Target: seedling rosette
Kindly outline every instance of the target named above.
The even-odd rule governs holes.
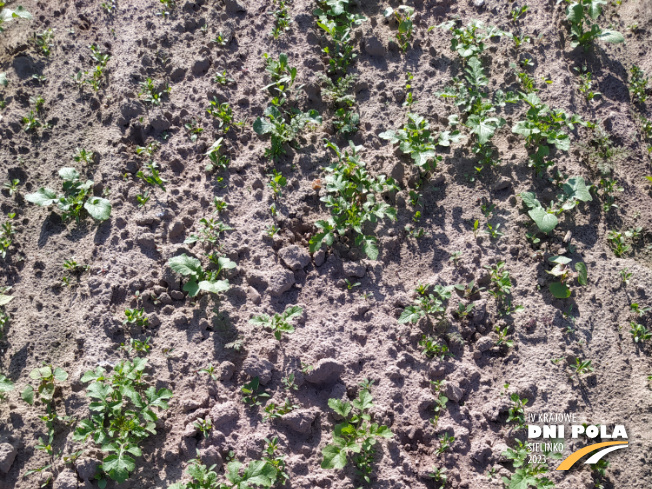
[[[217,266],[217,270],[206,270],[202,268],[201,260],[188,256],[184,254],[171,258],[168,263],[171,269],[183,276],[189,279],[183,287],[184,291],[188,292],[189,297],[194,297],[198,295],[200,291],[210,292],[216,294],[229,290],[230,286],[228,279],[218,279],[221,271],[235,268],[238,265],[227,257],[212,257],[212,263]]]

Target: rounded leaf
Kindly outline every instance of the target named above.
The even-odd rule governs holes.
[[[85,202],[84,207],[91,217],[97,220],[102,221],[109,219],[110,217],[112,207],[110,202],[106,199],[98,197],[91,197]]]

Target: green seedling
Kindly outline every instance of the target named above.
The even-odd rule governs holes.
[[[186,134],[192,142],[196,142],[199,136],[202,134],[203,130],[195,119],[192,120],[184,124],[184,128],[186,132]]]
[[[498,337],[496,341],[496,346],[500,347],[500,346],[504,345],[508,348],[512,348],[514,344],[514,341],[508,337],[509,332],[509,328],[505,327],[501,329],[500,326],[496,325],[494,331],[497,333]]]
[[[451,31],[452,35],[451,44],[451,50],[457,53],[461,58],[466,59],[478,56],[482,54],[485,48],[485,41],[493,37],[500,37],[506,35],[509,37],[509,34],[493,26],[485,26],[481,21],[473,20],[465,27],[458,27],[458,20],[450,20],[437,26],[437,28],[442,28]]]
[[[206,110],[207,113],[213,117],[219,120],[219,129],[223,130],[224,133],[228,132],[233,121],[233,112],[231,107],[229,103],[220,103],[216,98],[210,101],[210,106]]]
[[[25,200],[34,204],[45,207],[55,204],[62,213],[62,217],[64,221],[74,217],[79,224],[84,209],[91,217],[101,222],[110,218],[112,204],[106,199],[92,196],[93,180],[88,180],[83,183],[79,180],[80,174],[73,168],[61,168],[58,173],[63,182],[63,193],[59,194],[46,187],[39,188],[37,192],[25,195]]]
[[[592,364],[592,360],[580,360],[580,358],[575,358],[575,364],[571,364],[570,366],[578,376],[581,375],[590,373],[594,371]]]
[[[440,444],[438,448],[436,449],[435,454],[438,456],[444,453],[450,449],[455,440],[455,437],[447,433],[443,433],[439,439]]]
[[[428,475],[436,484],[436,489],[444,489],[446,486],[448,481],[447,470],[445,467],[440,468],[433,466],[430,473]]]
[[[37,391],[41,402],[48,404],[52,401],[55,391],[55,384],[58,382],[65,382],[69,375],[61,368],[50,365],[45,365],[31,371],[29,377],[33,380],[39,381]],[[28,385],[21,393],[21,398],[30,405],[33,404],[34,390],[32,386]]]
[[[631,76],[629,89],[632,94],[632,97],[634,101],[642,104],[647,100],[647,88],[650,78],[646,76],[645,72],[635,65],[633,65],[630,69]]]
[[[153,161],[146,165],[146,167],[149,171],[147,175],[141,169],[136,173],[136,177],[153,186],[158,186],[165,192],[165,183],[167,183],[167,180],[161,177],[159,167],[156,163]]]
[[[435,429],[441,416],[446,409],[447,404],[449,400],[443,393],[437,391],[436,393],[438,394],[433,407],[434,417],[430,421],[431,424]]]
[[[89,164],[89,165],[94,163],[95,153],[92,151],[88,151],[82,148],[76,148],[76,152],[73,158],[74,161],[80,163]]]
[[[36,47],[41,51],[43,55],[47,57],[51,54],[51,50],[53,46],[53,33],[52,29],[48,29],[40,33],[35,32],[33,35],[33,41]]]
[[[221,32],[218,32],[216,36],[212,41],[214,43],[219,46],[223,47],[227,45],[229,43],[229,39],[226,35]]]
[[[438,161],[442,161],[442,157],[436,154],[436,146],[449,147],[452,143],[456,143],[460,141],[459,131],[455,131],[451,132],[447,131],[440,133],[436,141],[431,131],[429,122],[423,117],[416,114],[408,113],[407,116],[408,120],[404,127],[396,131],[386,131],[380,134],[379,137],[388,141],[393,145],[398,144],[402,153],[410,155],[414,163],[418,168],[430,171],[435,169]]]
[[[512,284],[510,274],[505,268],[505,261],[501,261],[496,264],[491,266],[484,266],[490,273],[491,286],[487,291],[497,300],[503,301],[511,292]]]
[[[592,102],[596,96],[601,96],[601,92],[596,92],[591,89],[593,84],[592,77],[592,73],[588,71],[587,66],[583,65],[581,68],[577,67],[573,69],[578,73],[580,81],[579,90],[585,97],[588,102]]]
[[[292,333],[296,330],[292,324],[292,320],[299,316],[303,313],[303,309],[298,306],[290,306],[281,314],[277,313],[270,317],[269,315],[263,314],[254,317],[248,322],[252,325],[268,329],[272,331],[276,339],[280,342],[282,333]]]
[[[287,471],[285,459],[284,455],[279,454],[279,441],[277,436],[271,439],[265,438],[264,441],[265,443],[263,460],[275,468],[277,472],[278,482],[279,485],[283,485],[288,481],[290,477]]]
[[[145,313],[144,307],[139,309],[125,309],[124,313],[126,318],[123,322],[123,324],[128,325],[135,325],[144,328],[148,326],[148,319]]]
[[[222,233],[233,230],[233,228],[219,221],[212,218],[202,218],[199,222],[203,225],[199,230],[197,234],[192,234],[184,240],[184,244],[190,244],[198,242],[203,243],[208,243],[213,246],[217,245]]]
[[[398,30],[396,36],[397,41],[402,51],[407,51],[409,41],[412,37],[413,33],[413,22],[412,17],[414,14],[414,8],[406,5],[402,5],[394,9],[391,7],[386,8],[383,12],[384,17],[387,19],[394,17],[398,24]]]
[[[505,234],[499,231],[500,225],[501,224],[497,224],[493,225],[487,221],[486,225],[487,229],[486,228],[485,233],[489,235],[491,239],[497,239],[504,235]]]
[[[136,148],[136,154],[140,155],[144,154],[151,158],[160,148],[160,144],[156,141],[152,141],[146,146],[145,147],[139,146]]]
[[[213,143],[213,144],[204,155],[208,157],[210,162],[206,165],[205,170],[209,172],[224,170],[226,169],[230,162],[230,158],[226,155],[222,154],[222,149],[224,140],[221,136],[218,140]]]
[[[264,409],[263,421],[265,422],[283,417],[285,415],[301,407],[293,403],[289,398],[286,398],[283,405],[278,405],[273,402],[267,404]]]
[[[271,141],[271,148],[265,150],[265,156],[276,161],[282,155],[286,154],[285,145],[295,143],[300,134],[308,127],[317,126],[322,123],[322,118],[317,111],[313,109],[304,113],[297,109],[292,109],[282,112],[276,105],[269,105],[264,113],[264,118],[259,117],[254,121],[253,128],[256,133],[261,136],[269,134]]]
[[[4,23],[12,21],[16,19],[32,19],[31,13],[21,6],[17,6],[15,10],[11,9],[5,7],[5,2],[0,2],[0,33],[4,32],[5,28],[3,26]]]
[[[139,208],[143,207],[147,204],[151,197],[148,191],[145,191],[141,194],[136,195],[136,200]]]
[[[357,473],[367,484],[371,483],[372,465],[375,453],[375,445],[380,438],[390,438],[394,435],[387,426],[372,423],[372,417],[369,411],[373,406],[373,398],[368,389],[361,389],[357,399],[352,402],[331,398],[328,402],[329,407],[338,415],[344,418],[343,422],[335,425],[333,429],[333,442],[322,449],[323,459],[320,467],[326,469],[343,469],[349,461],[349,456],[353,454],[352,461]]]
[[[501,454],[506,458],[512,461],[515,471],[511,478],[503,476],[502,480],[505,486],[510,489],[525,489],[532,487],[539,489],[552,489],[555,485],[550,479],[541,476],[549,471],[546,461],[548,459],[561,459],[562,453],[555,453],[545,452],[545,456],[535,458],[530,456],[531,450],[527,444],[516,438],[517,447],[513,448],[509,448]]]
[[[228,279],[219,279],[222,270],[227,270],[235,268],[238,265],[227,257],[216,257],[212,254],[211,265],[217,269],[204,269],[199,259],[187,256],[185,253],[169,259],[168,264],[172,270],[187,278],[188,276],[188,281],[183,285],[183,290],[188,292],[189,297],[195,297],[202,291],[218,294],[229,290],[230,286]]]
[[[525,406],[528,402],[528,398],[521,398],[517,393],[513,393],[509,396],[513,406],[509,407],[507,423],[514,422],[520,430],[526,428],[525,411]]]
[[[151,337],[147,337],[144,341],[132,338],[131,337],[127,343],[121,343],[120,349],[124,351],[128,355],[135,351],[138,354],[147,355],[151,349],[150,340],[151,342]]]
[[[1,225],[0,232],[0,257],[4,259],[7,255],[7,253],[13,242],[13,237],[15,233],[12,221],[16,215],[15,213],[8,214],[8,220]]]
[[[354,244],[361,247],[367,256],[373,260],[377,259],[379,252],[376,237],[363,233],[363,226],[366,222],[375,223],[385,218],[396,220],[396,210],[380,197],[381,193],[399,190],[396,182],[390,177],[383,175],[372,177],[366,169],[366,163],[362,161],[359,152],[364,148],[349,142],[349,148],[343,151],[327,140],[325,145],[334,151],[338,160],[324,169],[328,174],[325,179],[325,194],[320,199],[331,211],[331,217],[327,220],[319,220],[315,224],[319,230],[310,240],[310,252],[315,253],[324,243],[329,246],[333,245],[336,235],[343,237],[348,234],[355,234]]]
[[[472,312],[475,305],[474,303],[465,304],[459,301],[458,305],[457,312],[456,310],[457,316],[461,319],[466,319],[471,313]]]
[[[284,389],[289,392],[298,390],[298,387],[295,381],[295,373],[291,373],[281,379],[283,386]]]
[[[281,173],[274,169],[272,169],[272,173],[267,175],[270,179],[268,185],[274,193],[274,197],[278,198],[282,196],[282,190],[287,184],[287,180]]]
[[[203,437],[206,439],[208,439],[212,430],[213,425],[211,419],[208,415],[205,419],[199,419],[194,422],[193,425],[197,430],[201,432]]]
[[[328,60],[328,71],[330,75],[345,74],[349,65],[353,63],[357,56],[355,49],[355,41],[352,37],[352,30],[368,19],[362,15],[350,13],[347,8],[350,4],[349,0],[318,0],[318,8],[312,12],[317,18],[317,25],[326,35],[329,42],[322,50]]]
[[[18,192],[18,187],[21,183],[19,179],[13,179],[9,181],[8,181],[3,184],[3,188],[8,192],[9,196],[13,196],[14,194]]]
[[[526,102],[530,107],[526,114],[526,119],[515,123],[512,128],[512,133],[524,136],[530,155],[530,165],[539,173],[553,164],[553,160],[546,160],[551,150],[550,144],[560,151],[568,151],[570,147],[570,139],[565,129],[573,130],[576,124],[587,125],[578,115],[571,115],[560,109],[552,109],[541,101],[535,93],[524,94],[520,93],[520,99]]]
[[[449,347],[445,344],[440,344],[439,340],[427,335],[423,335],[421,339],[418,344],[423,349],[422,351],[425,356],[429,358],[436,358],[442,361],[446,359],[446,357],[451,357],[454,355],[449,351]]]
[[[415,324],[423,317],[430,317],[438,322],[442,320],[446,309],[448,299],[450,299],[454,287],[437,285],[433,287],[419,285],[416,290],[418,295],[414,305],[406,307],[398,319],[399,324],[410,323]]]
[[[452,252],[450,258],[449,256],[449,261],[453,262],[454,266],[456,266],[456,268],[459,264],[459,260],[461,259],[462,255],[462,251],[454,251],[456,252]]]
[[[271,34],[274,39],[278,39],[282,34],[290,30],[292,21],[291,17],[288,10],[287,4],[292,2],[289,0],[273,0],[273,9],[271,13],[274,17],[274,26]]]
[[[281,106],[286,102],[291,92],[295,90],[300,90],[303,86],[294,86],[297,75],[297,67],[289,67],[287,54],[283,53],[279,54],[279,60],[274,60],[265,53],[264,57],[266,64],[266,70],[272,82],[262,89],[269,91],[272,96],[272,105]]]
[[[601,29],[597,24],[593,23],[602,13],[602,6],[608,3],[604,0],[577,0],[579,1],[565,0],[570,4],[566,9],[566,19],[570,25],[571,43],[571,47],[574,48],[581,46],[587,51],[595,39],[609,43],[619,43],[624,42],[624,36],[619,32],[608,29]],[[585,27],[590,28],[585,31]]]
[[[246,467],[240,462],[229,458],[225,468],[224,482],[219,482],[218,475],[214,470],[216,465],[209,467],[203,465],[198,453],[198,458],[191,460],[185,472],[192,482],[171,484],[167,489],[249,489],[255,487],[271,488],[277,483],[278,471],[268,460],[252,461]]]
[[[162,95],[171,93],[171,87],[167,83],[163,85],[162,89],[157,87],[154,82],[151,78],[147,78],[146,80],[141,83],[141,90],[138,94],[143,100],[145,102],[150,104],[154,106],[160,106],[162,101]]]
[[[260,390],[260,382],[259,377],[254,377],[250,382],[241,387],[241,393],[245,395],[242,397],[242,401],[247,405],[251,407],[256,406],[261,406],[264,402],[263,400],[271,397],[270,394]]]
[[[213,381],[215,381],[219,380],[215,367],[211,364],[208,365],[208,366],[198,370],[198,374],[199,373],[207,374]]]
[[[227,71],[223,70],[222,72],[217,72],[213,79],[215,83],[217,83],[224,86],[229,85],[235,83],[235,80],[227,75]]]
[[[8,378],[0,373],[0,401],[6,400],[7,393],[13,391],[15,387],[13,382]]]
[[[652,338],[652,333],[644,325],[631,321],[629,326],[631,327],[630,332],[635,343],[640,344],[644,343]]]
[[[101,366],[85,373],[81,379],[83,383],[90,382],[86,393],[92,400],[89,406],[92,416],[79,422],[73,436],[73,441],[84,442],[90,438],[106,453],[99,468],[105,474],[118,483],[123,483],[136,468],[134,457],[143,455],[139,444],[151,435],[155,435],[157,416],[153,408],[164,410],[168,408],[168,401],[173,395],[171,390],[163,388],[157,390],[152,386],[147,387],[145,369],[148,361],[142,357],[131,360],[124,360],[116,364],[109,375]],[[105,480],[99,484],[102,488],[107,484]]]
[[[623,284],[625,285],[629,285],[630,280],[633,275],[629,270],[628,268],[625,268],[619,271],[619,275]]]
[[[579,202],[589,202],[593,200],[590,194],[591,185],[587,185],[582,177],[568,178],[567,182],[561,185],[562,193],[558,194],[556,201],[552,201],[548,207],[544,208],[531,192],[527,192],[520,194],[524,204],[528,209],[528,215],[535,223],[539,231],[545,233],[549,233],[557,227],[559,221],[557,216],[566,211],[570,211],[576,208]]]
[[[220,214],[226,211],[227,210],[229,205],[223,198],[219,197],[214,197],[213,203],[215,207],[215,211],[213,212],[216,214]]]
[[[556,298],[563,299],[570,297],[572,291],[569,286],[572,283],[573,279],[577,279],[578,283],[583,286],[588,284],[587,271],[586,263],[578,262],[575,265],[575,273],[572,272],[569,266],[572,260],[564,256],[552,256],[547,260],[554,264],[553,269],[545,271],[560,281],[549,284],[550,293]]]
[[[355,97],[350,93],[357,78],[357,75],[349,74],[345,76],[337,78],[335,82],[323,74],[318,74],[322,84],[322,97],[333,105],[334,110],[333,125],[336,131],[346,137],[357,132],[359,125],[359,115],[353,106],[355,105]]]
[[[632,249],[630,245],[627,244],[626,239],[626,235],[627,234],[611,230],[607,232],[606,238],[613,252],[616,257],[621,257]]]
[[[640,304],[636,303],[632,303],[631,302],[630,307],[631,312],[639,316],[640,317],[645,316],[648,312],[652,311],[652,307],[647,306],[649,307],[641,306]]]

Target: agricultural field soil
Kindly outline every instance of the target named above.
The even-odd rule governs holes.
[[[466,73],[462,59],[450,48],[451,31],[432,27],[456,18],[463,27],[473,20],[515,32],[509,1],[413,1],[413,33],[404,51],[396,40],[397,22],[382,11],[398,3],[357,0],[347,8],[368,18],[352,29],[355,110],[359,113],[359,131],[347,138],[333,128],[334,106],[324,96],[320,74],[327,74],[326,38],[313,13],[317,2],[298,0],[289,3],[290,29],[273,39],[274,5],[264,0],[179,0],[169,12],[156,0],[118,0],[109,14],[98,0],[20,1],[33,18],[7,21],[0,36],[0,69],[8,83],[0,86],[0,182],[20,181],[15,189],[2,189],[0,223],[12,221],[15,234],[0,267],[0,287],[14,299],[2,308],[9,317],[0,340],[0,372],[15,385],[0,402],[0,489],[99,487],[94,471],[107,453],[91,440],[73,441],[75,426],[91,415],[83,373],[139,355],[147,359],[147,384],[173,391],[168,410],[157,410],[156,433],[143,440],[132,475],[120,485],[109,479],[107,488],[163,488],[189,479],[183,472],[197,455],[222,478],[228,460],[261,460],[265,439],[277,437],[290,479],[276,488],[439,488],[432,467],[447,469],[446,488],[501,488],[516,470],[504,452],[528,434],[509,418],[513,394],[526,399],[525,413],[574,413],[580,423],[626,426],[630,446],[610,454],[604,478],[580,462],[570,472],[554,471],[559,461],[550,459],[548,477],[558,489],[652,488],[652,340],[633,341],[630,322],[652,330],[652,313],[634,313],[652,304],[652,166],[641,118],[652,119],[652,102],[635,103],[629,90],[632,64],[652,74],[652,2],[631,0],[607,3],[597,23],[624,33],[625,43],[572,48],[563,3],[532,0],[517,26],[532,39],[518,49],[508,36],[488,38],[481,57],[490,92],[523,90],[515,73],[525,57],[542,103],[598,124],[610,141],[610,156],[596,155],[595,131],[578,123],[569,133],[570,150],[552,150],[553,165],[538,173],[530,167],[524,138],[510,129],[528,111],[523,101],[495,109],[505,123],[491,139],[501,162],[478,171],[470,135],[436,151],[442,157],[434,171],[420,174],[409,156],[378,135],[403,127],[408,112],[427,118],[434,132],[450,130],[449,115],[460,113],[453,100],[436,95]],[[378,258],[372,261],[347,233],[311,253],[309,242],[331,210],[325,205],[327,167],[336,159],[325,138],[344,151],[352,140],[371,175],[391,175],[399,189],[381,194],[398,217],[365,224],[365,233],[378,237]],[[393,435],[376,443],[370,484],[362,483],[351,462],[343,469],[321,469],[322,453],[340,419],[329,406],[329,399],[355,400],[365,379],[371,380],[373,422],[388,426]],[[283,52],[297,72],[291,103],[302,110],[317,110],[324,122],[307,127],[275,162],[264,154],[271,141],[252,127],[271,102],[265,52],[274,60]],[[603,192],[591,190],[592,200],[558,216],[560,225],[534,242],[525,235],[537,231],[519,194],[532,191],[545,206],[560,192],[554,181],[578,176],[598,188],[603,164],[622,188],[607,211]],[[57,206],[41,207],[25,199],[43,186],[61,193],[61,167],[73,167],[112,208],[109,220],[95,221],[83,210],[79,220],[64,220]],[[209,250],[238,264],[222,274],[230,283],[229,291],[188,296],[185,278],[172,270],[167,261],[184,253],[208,263]],[[55,423],[52,457],[37,448],[40,438],[47,439],[46,402],[25,403],[20,394],[27,385],[38,386],[29,373],[45,364],[64,369],[69,376],[57,385],[51,407],[71,421]],[[417,286],[468,284],[474,280],[476,290],[454,289],[442,317],[399,323],[400,314],[418,298]],[[587,285],[573,281],[571,297],[558,300],[549,291],[555,254],[587,264]],[[269,330],[249,323],[253,316],[278,313],[295,304],[303,310],[279,342]],[[217,244],[184,241],[201,232],[201,219],[218,219],[233,229],[221,233]],[[96,68],[90,46],[110,55],[97,90],[73,77]],[[503,261],[512,283],[509,299],[497,300],[489,269]],[[254,407],[244,404],[241,387],[256,376],[271,398]],[[207,172],[207,153],[219,137],[230,162],[226,168]],[[205,110],[212,101],[231,104],[234,119],[228,130]],[[265,403],[283,404],[288,394],[297,407],[290,413],[264,422]],[[581,66],[586,66],[600,95],[590,102],[579,90]],[[419,343],[427,334],[453,355],[428,357]],[[41,127],[27,132],[23,119],[42,96]],[[149,77],[162,93],[160,105],[146,102],[142,85]],[[609,240],[610,231],[621,232],[629,249],[617,257]],[[148,324],[125,323],[125,310],[143,308]],[[34,41],[34,34],[52,29],[49,56]],[[146,183],[150,159],[157,163],[163,186]],[[288,180],[278,195],[268,183],[274,169]],[[204,437],[192,423],[210,415],[214,428]],[[152,349],[145,354],[119,347],[148,339]],[[592,440],[567,438],[564,457]],[[297,389],[286,395],[282,379],[293,373]],[[449,399],[434,422],[436,402],[442,392]],[[443,434],[454,437],[450,449],[438,454]],[[590,361],[593,371],[575,371],[577,360]],[[74,157],[81,148],[95,153],[88,161]],[[229,205],[218,215],[213,202],[217,196]],[[474,304],[468,315],[458,315],[458,304]],[[152,157],[136,150],[157,143]],[[194,136],[184,125],[193,123],[204,130]],[[230,81],[216,83],[214,75],[225,72]],[[79,265],[72,270],[63,267],[71,258]],[[212,364],[214,376],[198,371]],[[486,224],[500,230],[493,238]],[[421,195],[415,206],[410,191]]]

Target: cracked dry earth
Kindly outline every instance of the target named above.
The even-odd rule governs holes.
[[[0,341],[0,372],[16,385],[0,403],[0,489],[99,487],[94,475],[104,454],[93,441],[73,441],[74,425],[90,415],[83,373],[134,356],[119,345],[151,337],[147,361],[148,385],[173,390],[168,410],[160,410],[155,433],[144,441],[133,472],[124,484],[108,483],[109,488],[163,488],[185,479],[184,470],[196,455],[222,475],[229,456],[246,463],[263,457],[264,438],[278,437],[290,480],[276,487],[345,489],[361,486],[350,463],[344,470],[321,469],[322,449],[332,441],[332,426],[338,422],[328,399],[355,399],[365,378],[372,380],[373,419],[394,433],[376,446],[370,488],[416,489],[441,487],[430,475],[434,467],[448,469],[446,487],[476,489],[505,487],[500,477],[511,477],[516,469],[502,453],[526,435],[508,420],[512,393],[528,400],[524,412],[573,412],[585,423],[627,426],[630,448],[612,453],[601,487],[588,465],[547,475],[558,489],[652,487],[652,403],[650,346],[632,341],[630,320],[652,328],[650,312],[634,318],[630,304],[652,305],[650,165],[640,117],[651,117],[649,104],[633,104],[628,86],[632,63],[652,74],[652,5],[645,1],[609,2],[599,22],[625,33],[624,44],[597,43],[588,52],[570,47],[563,5],[544,0],[532,0],[519,26],[533,41],[517,50],[507,37],[489,39],[482,58],[490,92],[521,89],[510,63],[529,57],[535,62],[530,71],[543,102],[601,124],[617,151],[612,174],[624,191],[616,193],[616,206],[606,213],[600,193],[581,205],[536,245],[525,237],[533,229],[519,195],[530,190],[545,202],[555,197],[554,174],[580,176],[595,186],[601,178],[592,158],[590,130],[579,126],[570,132],[571,150],[555,152],[554,166],[538,177],[530,167],[523,139],[509,130],[527,112],[522,102],[497,109],[506,122],[492,140],[502,163],[478,173],[469,138],[442,150],[437,171],[420,181],[411,160],[378,135],[405,122],[406,72],[413,73],[411,112],[426,117],[436,131],[446,130],[449,115],[458,111],[453,102],[435,95],[464,73],[460,59],[450,48],[450,31],[428,28],[457,17],[463,25],[474,19],[511,31],[511,1],[414,1],[414,34],[405,53],[396,44],[397,26],[382,15],[389,3],[359,0],[348,8],[368,18],[352,31],[356,60],[348,69],[358,77],[352,90],[361,125],[352,137],[371,175],[392,175],[400,189],[384,196],[397,210],[397,221],[381,220],[371,231],[379,240],[379,257],[372,261],[346,238],[309,253],[316,220],[328,217],[319,183],[334,157],[324,138],[344,149],[348,140],[333,130],[333,106],[325,99],[318,74],[326,72],[325,39],[313,13],[315,1],[295,0],[290,4],[291,29],[274,41],[270,2],[259,0],[180,0],[166,17],[158,0],[118,0],[111,15],[96,0],[22,1],[34,18],[9,21],[0,37],[0,70],[9,82],[0,88],[0,181],[20,180],[16,191],[2,190],[0,222],[15,212],[13,243],[0,263],[0,283],[14,299],[3,308],[10,318]],[[319,111],[324,123],[304,133],[275,163],[264,156],[270,138],[257,135],[251,126],[270,103],[264,53],[275,59],[284,52],[297,70],[297,106]],[[167,260],[183,253],[200,258],[208,254],[208,244],[183,242],[201,229],[200,219],[214,217],[232,227],[219,238],[220,252],[238,265],[228,271],[229,291],[190,297]],[[59,168],[74,166],[113,207],[110,220],[63,221],[59,211],[30,204],[24,197],[44,185],[60,190]],[[51,462],[37,440],[46,436],[45,404],[37,399],[31,407],[20,398],[31,371],[47,362],[70,374],[55,390],[53,408],[76,421],[55,423],[53,449],[65,456],[84,450],[72,463],[56,456],[53,467],[25,476]],[[415,287],[471,283],[484,289],[470,294],[454,289],[442,321],[398,324],[400,315],[416,299]],[[589,284],[575,288],[567,300],[550,295],[549,257],[564,253],[587,264]],[[290,393],[295,410],[272,421],[263,421],[263,408],[244,405],[240,388],[256,376],[273,403],[284,403],[283,378],[293,373],[298,389]],[[269,331],[250,325],[252,315],[281,313],[292,304],[304,310],[279,343]],[[524,309],[509,314],[491,294],[489,267],[503,260],[512,280],[511,303]],[[78,89],[71,75],[94,68],[90,44],[111,55],[101,87]],[[154,154],[166,190],[138,179],[148,160],[135,150],[156,141],[161,148]],[[206,172],[206,151],[221,136],[231,161],[225,171]],[[642,228],[630,251],[617,258],[607,240],[608,232]],[[205,110],[213,98],[231,105],[237,124],[227,132]],[[26,133],[22,119],[41,95],[49,128]],[[146,78],[172,86],[159,107],[148,103],[139,94]],[[575,68],[587,64],[600,97],[589,103],[579,91]],[[453,354],[441,360],[425,356],[419,342],[424,334],[433,336]],[[125,324],[125,309],[144,308],[148,326]],[[52,28],[51,53],[46,57],[32,36]],[[267,183],[274,168],[288,180],[279,197]],[[440,381],[448,403],[433,424],[438,395],[431,381]],[[570,367],[576,359],[591,360],[595,371],[579,376]],[[209,415],[213,430],[204,437],[192,423]],[[88,164],[73,159],[78,147],[96,152]],[[193,142],[183,125],[194,120],[203,130]],[[450,450],[437,454],[442,434],[455,436]],[[423,237],[408,232],[418,208]],[[226,212],[214,214],[215,196],[229,203]],[[485,233],[487,222],[505,234],[495,240]],[[71,258],[84,267],[71,274],[62,265]],[[467,317],[457,315],[458,303],[475,305]],[[225,70],[233,82],[220,86],[213,78]],[[420,183],[421,201],[417,209],[409,196]],[[504,328],[513,346],[497,344]],[[213,364],[215,380],[198,370]],[[485,216],[480,206],[490,202],[496,209]],[[565,455],[582,445],[577,440],[567,445]],[[623,268],[632,274],[627,284],[620,279]],[[212,41],[221,33],[225,46]],[[150,201],[138,206],[146,191]]]

